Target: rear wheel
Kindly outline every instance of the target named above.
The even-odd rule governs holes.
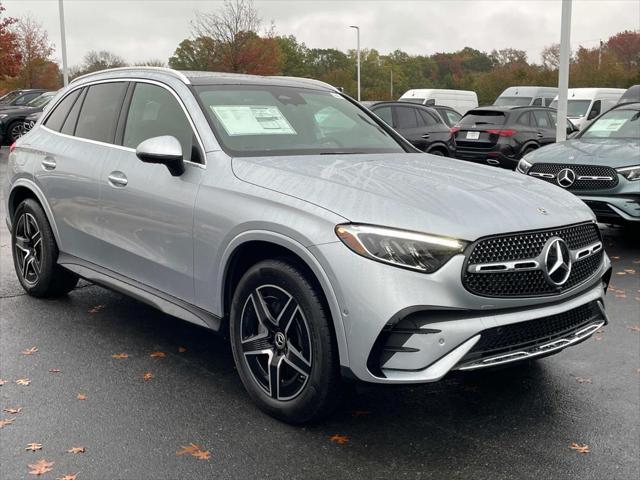
[[[259,263],[248,270],[240,281],[234,293],[231,309],[230,324],[231,341],[236,366],[246,390],[259,407],[270,415],[290,423],[299,424],[317,419],[331,412],[339,400],[340,392],[340,380],[337,351],[332,335],[329,317],[313,283],[302,270],[287,261],[267,260]]]
[[[15,271],[22,286],[28,294],[37,297],[52,297],[66,294],[74,288],[78,281],[78,277],[74,274],[57,265],[58,248],[50,226],[42,207],[35,201],[30,198],[20,203],[15,212],[12,233],[12,249]]]
[[[528,147],[522,152],[521,157],[522,158],[528,154],[532,152],[537,149],[534,147]]]
[[[427,152],[433,155],[447,157],[445,156],[449,156],[443,150],[437,149],[435,149],[429,152]]]
[[[10,145],[17,140],[23,133],[23,129],[22,122],[16,121],[12,123],[7,127],[7,140]]]

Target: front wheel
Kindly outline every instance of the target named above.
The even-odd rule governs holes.
[[[37,297],[53,297],[66,294],[74,288],[78,281],[78,276],[57,265],[58,248],[51,228],[42,207],[35,201],[30,198],[20,203],[15,212],[12,233],[12,248],[15,271],[22,286],[28,294]]]
[[[337,351],[328,315],[316,287],[303,271],[288,261],[268,260],[256,264],[245,273],[234,293],[231,309],[230,322],[231,343],[237,369],[247,392],[262,410],[277,418],[290,423],[299,424],[317,419],[331,412],[337,403],[340,395],[340,379]]]

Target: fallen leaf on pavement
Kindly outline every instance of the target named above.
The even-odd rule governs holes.
[[[627,328],[629,329],[636,332],[640,332],[640,325],[635,325]]]
[[[41,459],[34,464],[29,464],[28,466],[30,470],[28,474],[37,475],[41,475],[48,472],[52,471],[54,469],[50,468],[54,465],[54,462],[49,462],[43,459]]]
[[[77,480],[77,477],[78,473],[74,474],[67,474],[57,478],[56,480]]]
[[[42,449],[42,444],[36,443],[30,443],[26,446],[25,450],[34,452]]]
[[[198,451],[194,453],[191,455],[201,460],[209,460],[210,458],[210,452],[208,451]]]
[[[14,419],[8,418],[4,419],[0,419],[0,428],[1,430],[4,426],[12,424],[14,421]]]
[[[163,352],[159,351],[155,351],[150,354],[150,357],[157,358],[165,358],[166,356],[167,355]]]
[[[86,395],[82,393],[78,393],[76,398],[79,400],[83,401],[87,399],[87,397]]]
[[[345,444],[349,442],[349,437],[345,435],[339,434],[335,434],[330,437],[329,436],[330,441],[340,444]]]
[[[129,357],[130,356],[126,353],[118,353],[111,355],[112,358],[117,359],[125,359]]]
[[[587,383],[591,384],[592,382],[591,378],[576,377],[577,382],[583,384],[583,383]]]
[[[149,381],[154,378],[154,376],[152,372],[145,372],[142,377],[145,382],[148,381]]]
[[[175,454],[179,456],[184,455],[190,455],[199,459],[204,460],[210,460],[210,451],[205,451],[199,446],[193,443],[188,444],[190,445],[185,446],[181,446],[181,449]]]
[[[590,453],[589,445],[581,445],[576,443],[572,443],[570,447],[571,449],[583,454]]]
[[[106,306],[102,304],[100,305],[95,306],[87,311],[90,314],[94,314],[99,312],[105,308]]]
[[[624,269],[624,273],[625,272],[629,274],[635,274],[635,269]]]
[[[66,452],[74,454],[84,453],[86,452],[86,448],[83,446],[79,446],[81,447],[73,447]]]
[[[27,378],[23,378],[16,380],[16,384],[24,386],[26,386],[30,385],[31,381]]]
[[[21,413],[22,409],[22,407],[18,407],[14,408],[7,407],[2,409],[3,412],[11,414],[17,414]]]
[[[621,258],[618,256],[611,256],[610,259],[613,260],[618,260]]]
[[[616,276],[617,275],[623,276],[626,275],[626,272],[622,271],[618,271],[620,272],[616,272]]]
[[[6,380],[2,379],[0,379],[0,386],[3,386],[6,382]]]
[[[178,346],[178,352],[180,353],[184,353],[188,350],[184,347],[180,346],[179,348]]]
[[[62,371],[59,369],[55,368],[51,368],[50,370],[49,368],[49,373],[59,373]]]
[[[20,353],[23,355],[32,355],[37,352],[38,352],[38,348],[35,347],[35,346],[30,348],[22,350]]]

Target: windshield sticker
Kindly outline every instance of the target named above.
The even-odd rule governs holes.
[[[617,119],[601,119],[593,125],[592,130],[601,131],[617,131],[624,125],[627,120],[626,118],[621,119]]]
[[[224,106],[209,106],[222,125],[228,135],[232,136],[247,135],[296,135],[297,133],[284,116],[277,106],[273,106],[222,105]]]

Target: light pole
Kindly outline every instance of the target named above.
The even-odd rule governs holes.
[[[569,70],[570,50],[571,14],[572,4],[572,0],[562,0],[561,33],[558,90],[557,118],[556,133],[556,141],[558,142],[566,140],[566,123],[568,96]]]
[[[351,25],[350,28],[354,28],[357,32],[357,100],[360,101],[361,99],[361,92],[360,69],[360,30],[359,26],[355,25]]]
[[[61,42],[62,57],[63,67],[63,80],[65,88],[68,84],[68,71],[67,60],[66,41],[65,28],[64,11],[63,0],[59,0],[59,14],[60,20]]]

